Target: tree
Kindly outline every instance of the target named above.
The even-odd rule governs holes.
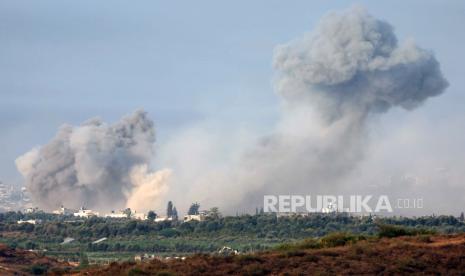
[[[217,219],[221,217],[221,213],[219,212],[219,208],[217,207],[212,207],[209,211],[210,218],[211,217],[215,219]]]
[[[130,217],[132,212],[130,208],[127,208],[121,213],[125,214],[129,219]]]
[[[199,213],[200,204],[198,203],[192,203],[188,211],[188,215],[198,215]]]
[[[176,220],[174,221],[178,220],[178,213],[176,207],[173,207],[173,212],[172,216],[173,220]]]
[[[173,205],[172,201],[169,201],[167,207],[167,212],[166,214],[168,218],[172,217],[173,215]]]
[[[153,211],[149,211],[147,215],[147,218],[152,221],[153,221],[157,218],[157,214]]]
[[[462,222],[464,222],[464,218],[465,220],[464,216],[464,212],[461,212],[460,219],[458,219]]]

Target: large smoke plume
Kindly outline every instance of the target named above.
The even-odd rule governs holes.
[[[127,206],[139,211],[145,211],[157,206],[157,201],[166,190],[166,181],[170,174],[169,170],[164,170],[152,173],[148,171],[148,167],[153,157],[153,150],[155,139],[154,125],[145,112],[139,111],[112,125],[108,125],[97,119],[90,120],[77,127],[66,125],[62,126],[54,138],[48,144],[34,149],[20,157],[16,161],[18,169],[25,178],[27,187],[30,192],[35,203],[43,208],[52,209],[61,205],[76,208],[82,205],[100,210],[118,209]]]
[[[209,203],[236,209],[249,210],[260,205],[264,194],[291,194],[340,193],[342,184],[349,183],[346,178],[364,157],[367,144],[369,119],[394,107],[399,107],[409,110],[416,108],[429,98],[441,94],[448,85],[432,52],[419,47],[411,40],[399,43],[391,25],[368,14],[363,8],[357,7],[338,13],[332,13],[323,18],[314,31],[284,45],[276,46],[273,63],[277,72],[275,89],[282,100],[281,116],[273,133],[261,139],[256,146],[246,149],[242,155],[230,162],[229,168],[221,171],[212,165],[203,171],[216,171],[195,177],[197,181],[193,190],[203,191],[194,195]],[[172,163],[181,168],[190,167],[183,159]],[[183,179],[194,179],[188,173]]]

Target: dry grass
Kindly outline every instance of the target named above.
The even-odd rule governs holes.
[[[171,275],[217,275],[305,275],[309,274],[318,275],[351,274],[406,274],[415,273],[455,275],[465,272],[465,234],[450,236],[418,236],[362,240],[346,242],[343,246],[315,249],[289,248],[285,250],[266,252],[253,255],[244,255],[233,257],[218,257],[206,255],[199,255],[188,258],[184,261],[176,260],[166,262],[154,261],[147,263],[133,263],[113,264],[109,266],[85,271],[91,275],[159,275]]]

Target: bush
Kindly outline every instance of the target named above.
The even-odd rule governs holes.
[[[297,250],[293,250],[286,252],[286,257],[302,257],[306,255],[307,254],[303,251]]]
[[[258,256],[254,255],[247,254],[245,255],[240,255],[237,257],[240,262],[242,265],[250,263],[262,263],[265,261]]]
[[[311,238],[309,238],[304,240],[298,245],[299,250],[300,249],[316,249],[321,248],[321,244],[317,239]]]
[[[353,235],[345,233],[333,233],[326,236],[321,239],[321,243],[323,247],[330,247],[343,246],[347,244],[354,243],[357,241],[357,237]]]
[[[36,264],[37,265],[32,265],[29,270],[33,275],[42,275],[47,273],[48,267],[44,265],[40,265]]]
[[[179,232],[176,230],[172,228],[166,228],[162,230],[161,230],[159,234],[162,236],[167,237],[175,237],[179,235]]]
[[[395,225],[383,224],[379,224],[378,226],[379,230],[378,234],[380,238],[385,237],[390,238],[402,236],[427,235],[437,233],[433,230],[420,228],[420,229],[411,228],[403,227]]]
[[[127,275],[129,276],[144,275],[148,275],[150,274],[145,272],[139,268],[133,268],[129,270]]]
[[[246,275],[257,276],[269,274],[271,272],[266,268],[262,267],[262,265],[256,263],[252,264],[251,264],[243,268],[247,272]]]

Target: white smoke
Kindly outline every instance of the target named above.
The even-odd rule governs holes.
[[[171,170],[165,169],[151,173],[147,171],[148,169],[146,164],[134,167],[130,173],[131,182],[134,186],[130,192],[125,206],[134,210],[139,210],[144,211],[153,210],[155,206],[159,207],[156,200],[160,200],[166,193],[168,188],[167,184],[168,180],[171,175]]]
[[[158,206],[158,200],[166,190],[166,184],[170,172],[164,171],[154,173],[148,172],[148,166],[153,158],[155,135],[153,123],[144,111],[138,111],[133,114],[112,125],[108,125],[97,119],[90,120],[77,127],[66,125],[62,126],[55,137],[46,145],[36,148],[16,159],[17,168],[26,179],[26,185],[35,203],[46,209],[52,209],[62,205],[75,208],[82,206],[103,210],[118,209],[126,206],[145,209],[137,211],[144,211]],[[138,202],[138,197],[145,202],[141,206]],[[149,189],[154,191],[147,193],[141,192]]]

